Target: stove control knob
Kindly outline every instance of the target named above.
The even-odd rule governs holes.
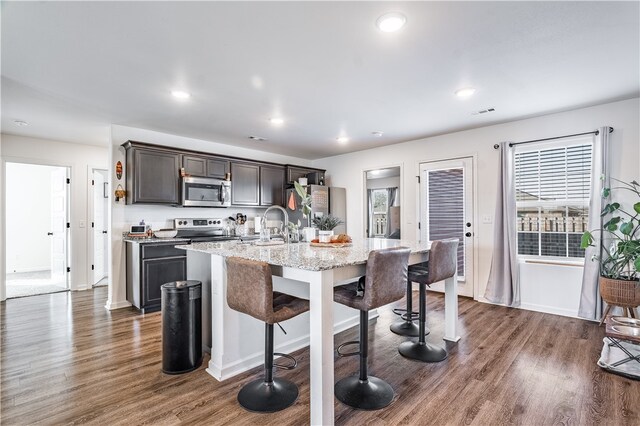
[[[208,224],[212,224],[213,222],[212,221],[208,221]]]

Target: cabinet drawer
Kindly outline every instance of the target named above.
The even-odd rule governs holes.
[[[149,244],[142,245],[142,258],[146,259],[165,257],[186,256],[186,250],[176,249],[174,246],[177,244],[173,243],[170,244],[154,245],[147,245]]]

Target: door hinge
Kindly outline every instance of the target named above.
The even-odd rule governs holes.
[[[417,176],[416,177],[418,181],[418,184],[420,184],[421,180],[420,176],[419,175]]]
[[[70,184],[70,178],[66,178],[66,183],[69,184]]]
[[[94,270],[94,266],[92,263],[91,268],[91,270]]]
[[[70,228],[70,224],[68,221],[66,224],[66,228]]]
[[[92,228],[94,228],[94,222],[92,222],[91,225]]]
[[[418,222],[418,229],[421,229],[421,222]]]
[[[72,270],[71,269],[70,267],[67,267],[67,271],[68,273]]]
[[[91,185],[95,185],[95,182],[92,178],[91,183]]]

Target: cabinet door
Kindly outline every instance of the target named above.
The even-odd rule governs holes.
[[[194,176],[203,177],[207,176],[207,160],[204,158],[184,155],[183,158],[183,166],[187,174]]]
[[[178,257],[160,258],[142,261],[142,308],[146,308],[150,306],[160,306],[161,302],[161,285],[170,282],[175,281],[186,280],[186,272],[187,260],[185,256]]]
[[[260,205],[264,206],[277,205],[283,206],[284,202],[284,193],[285,173],[284,168],[280,167],[260,166]]]
[[[152,203],[179,204],[179,163],[180,156],[176,153],[158,151],[142,149],[135,149],[133,165],[134,166],[133,195],[132,203]]]
[[[219,178],[224,179],[226,173],[229,172],[229,161],[221,159],[207,159],[207,177]]]
[[[232,205],[238,205],[255,206],[259,205],[259,171],[260,167],[257,165],[241,163],[231,163],[232,191]]]

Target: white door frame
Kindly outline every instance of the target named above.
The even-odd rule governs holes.
[[[472,159],[472,204],[473,212],[472,216],[473,224],[472,246],[473,250],[473,299],[478,301],[481,297],[479,291],[479,261],[478,238],[479,222],[477,196],[478,192],[477,181],[478,183],[477,174],[477,152],[459,155],[451,157],[440,157],[418,160],[415,164],[416,176],[420,176],[421,165],[427,163],[432,163],[448,161],[453,161],[468,158]],[[421,191],[422,183],[416,185],[415,195],[416,197],[416,214],[417,222],[421,221],[421,210],[422,206],[421,199],[422,195]],[[416,225],[417,240],[421,242],[422,236],[422,230]]]
[[[400,187],[399,189],[400,193],[401,207],[400,211],[401,213],[400,222],[400,239],[402,239],[405,234],[406,230],[402,219],[404,215],[404,209],[402,206],[405,202],[405,192],[404,171],[404,163],[396,163],[394,164],[381,165],[376,167],[369,167],[365,169],[361,169],[361,188],[362,200],[361,205],[363,209],[361,216],[363,220],[361,228],[358,232],[362,232],[363,238],[368,238],[368,237],[365,231],[365,227],[368,220],[368,215],[367,208],[368,203],[367,196],[367,178],[366,173],[370,171],[391,168],[400,168],[400,177],[399,175]]]
[[[87,216],[89,219],[87,225],[87,229],[91,230],[87,234],[87,241],[88,253],[87,260],[88,282],[87,289],[91,289],[95,283],[93,283],[93,274],[92,265],[94,265],[94,257],[95,253],[94,242],[94,227],[90,225],[95,222],[94,213],[94,201],[93,197],[95,188],[92,184],[94,171],[105,171],[107,177],[105,182],[109,183],[109,170],[103,166],[89,165],[87,167]],[[105,252],[105,265],[109,266],[109,258],[108,249]],[[107,231],[109,228],[108,217],[104,217],[107,224]],[[105,272],[109,281],[108,267]],[[107,233],[107,239],[110,243],[110,235]],[[111,190],[109,187],[109,199]],[[107,246],[109,249],[110,245],[108,242]],[[107,208],[111,208],[109,204]]]
[[[0,242],[2,249],[0,259],[0,294],[0,300],[6,300],[6,200],[6,180],[5,176],[6,170],[6,163],[21,163],[35,165],[62,167],[68,168],[68,175],[73,185],[74,171],[74,165],[45,159],[37,159],[20,157],[2,156],[0,166],[1,187],[0,188],[0,197],[2,201],[0,208],[0,228],[2,231],[2,237]],[[73,253],[73,249],[71,229],[67,233],[67,265],[72,267]],[[69,223],[73,223],[72,199],[72,194],[71,187],[68,187],[67,208],[68,212],[67,215]],[[73,266],[67,276],[67,289],[72,291],[74,269]]]

